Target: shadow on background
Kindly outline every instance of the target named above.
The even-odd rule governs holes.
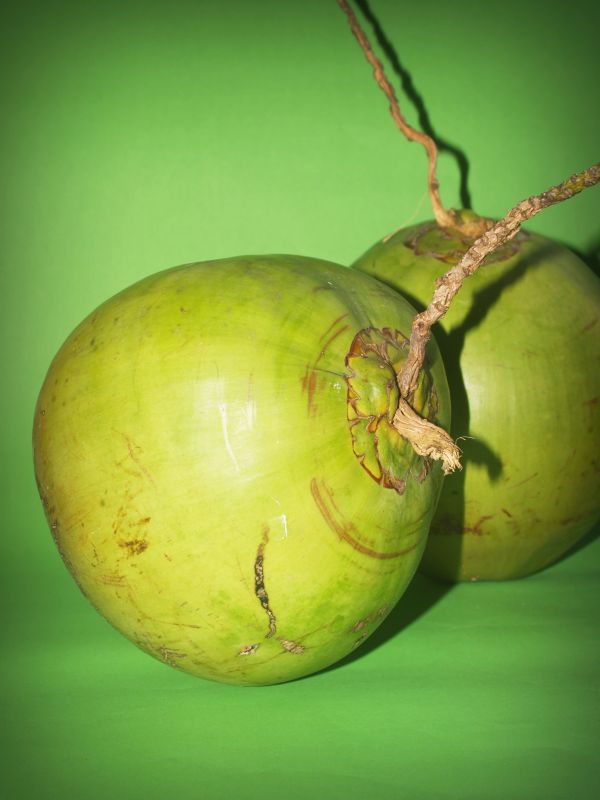
[[[596,276],[600,278],[600,233],[593,242],[587,253],[580,252],[571,247],[570,249],[574,251],[579,258],[594,272]]]
[[[469,162],[463,150],[442,138],[435,132],[423,99],[414,84],[411,75],[402,64],[395,50],[369,6],[368,0],[356,0],[356,4],[370,24],[377,40],[397,76],[400,80],[402,90],[405,96],[412,104],[418,114],[418,125],[420,130],[435,140],[439,152],[448,154],[454,159],[458,167],[460,179],[459,191],[462,208],[472,208],[471,196],[468,188]]]

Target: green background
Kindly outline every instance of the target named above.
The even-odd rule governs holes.
[[[425,190],[425,155],[402,139],[334,0],[258,0],[254,2],[5,2],[0,19],[2,138],[1,286],[3,367],[1,472],[3,530],[0,565],[2,677],[2,797],[11,798],[291,798],[587,798],[600,778],[598,739],[600,542],[594,536],[560,564],[520,582],[447,587],[419,577],[372,641],[339,667],[288,685],[249,690],[204,682],[162,666],[128,643],[92,610],[73,584],[54,549],[35,490],[31,467],[30,432],[35,397],[51,358],[73,326],[105,298],[149,273],[184,262],[248,253],[290,252],[349,263],[387,232],[430,216]],[[463,151],[469,165],[468,187],[476,210],[497,217],[525,196],[542,190],[598,160],[600,15],[586,2],[406,3],[372,0],[370,5],[440,138]],[[600,250],[600,188],[541,214],[528,226],[579,251],[597,269]],[[449,152],[440,161],[441,194],[448,205],[460,205],[461,169]],[[387,57],[408,120],[420,118]]]

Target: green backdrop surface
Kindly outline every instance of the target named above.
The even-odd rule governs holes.
[[[600,779],[598,701],[600,685],[600,545],[597,528],[582,547],[554,567],[520,582],[447,587],[419,577],[375,638],[339,667],[290,685],[245,690],[196,680],[155,662],[114,632],[80,596],[54,549],[34,486],[29,439],[35,398],[50,360],[71,329],[102,300],[147,274],[181,263],[247,253],[290,252],[349,263],[385,233],[430,216],[425,193],[425,159],[417,145],[403,141],[335,2],[326,0],[233,2],[38,2],[4,4],[1,13],[2,192],[0,289],[3,361],[1,482],[3,518],[0,567],[2,631],[2,790],[6,798],[206,798],[359,798],[586,798]],[[418,122],[419,110],[406,94],[419,96],[436,134],[467,158],[470,199],[479,212],[499,216],[513,204],[598,160],[600,50],[596,43],[600,14],[582,0],[560,5],[532,2],[416,4],[371,0],[370,8],[401,64],[394,72],[392,51],[383,56],[409,121]],[[534,218],[528,228],[563,241],[597,268],[600,249],[600,188]],[[448,205],[460,205],[461,166],[449,151],[440,160],[441,192]]]

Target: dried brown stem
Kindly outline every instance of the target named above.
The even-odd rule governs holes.
[[[390,113],[398,128],[409,141],[419,142],[426,150],[428,161],[428,189],[433,212],[439,226],[452,228],[461,227],[461,221],[455,212],[444,207],[441,201],[438,182],[436,177],[437,157],[437,146],[432,138],[409,125],[402,114],[393,88],[386,76],[382,64],[374,53],[366,35],[360,26],[352,9],[346,0],[337,0],[339,5],[347,16],[351,29],[373,70],[375,80],[388,99]]]
[[[466,278],[477,270],[487,256],[518,233],[522,224],[543,209],[572,197],[586,188],[594,185],[600,181],[600,161],[587,169],[570,177],[561,183],[538,195],[532,196],[521,202],[507,213],[503,218],[477,239],[457,264],[437,281],[432,299],[425,311],[415,316],[413,321],[409,354],[398,377],[400,393],[409,403],[416,389],[418,376],[424,362],[426,346],[431,334],[431,327],[443,317]]]
[[[418,415],[406,400],[401,398],[393,419],[393,426],[412,446],[416,453],[426,458],[441,461],[444,474],[448,474],[460,467],[460,450],[446,431]]]

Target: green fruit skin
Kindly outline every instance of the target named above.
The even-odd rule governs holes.
[[[463,471],[446,479],[422,564],[425,573],[450,581],[511,579],[529,575],[556,561],[589,531],[600,513],[600,464],[598,454],[600,427],[600,281],[575,254],[545,237],[521,234],[513,257],[483,266],[464,283],[446,315],[434,329],[447,372],[452,400],[452,435],[471,437],[458,441],[463,452]],[[414,240],[420,225],[396,233],[389,241],[377,244],[352,265],[394,287],[421,310],[431,299],[435,279],[450,269],[450,265],[426,253],[418,254],[406,243]]]
[[[331,263],[291,256],[266,256],[185,265],[147,278],[104,303],[72,333],[53,361],[40,394],[34,422],[34,459],[39,490],[58,549],[80,588],[102,615],[138,646],[168,664],[204,678],[235,684],[262,685],[296,679],[339,661],[374,630],[402,595],[420,560],[443,480],[437,465],[421,483],[409,474],[404,495],[379,484],[365,471],[354,453],[349,429],[345,358],[355,335],[364,328],[389,326],[409,333],[414,310],[393,291],[369,277]],[[439,351],[432,344],[428,359],[439,408],[437,422],[449,425],[449,394]]]

